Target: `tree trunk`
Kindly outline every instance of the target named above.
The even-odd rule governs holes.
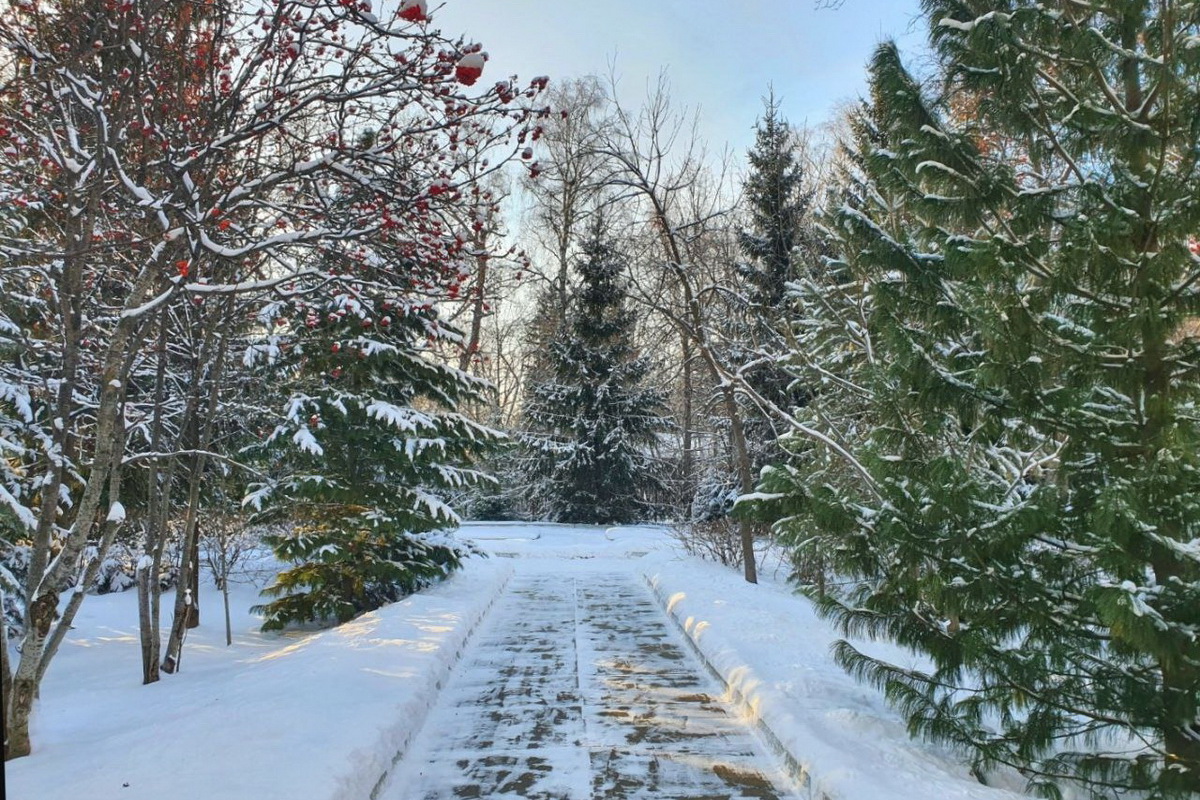
[[[193,598],[186,623],[189,630],[200,626],[199,589],[200,558],[199,549],[199,525],[197,520],[195,524],[195,533],[192,538],[191,564],[193,565],[189,587]]]
[[[7,742],[7,733],[9,726],[9,711],[13,694],[13,678],[9,653],[7,618],[3,612],[4,602],[4,592],[0,587],[0,649],[0,692],[0,701],[3,707],[0,711],[0,725],[3,725],[4,741]]]
[[[17,678],[11,683],[11,694],[5,696],[8,698],[5,730],[4,761],[29,755],[31,751],[31,742],[29,732],[29,718],[32,708],[36,685],[34,681],[28,678]]]
[[[741,493],[745,495],[754,491],[754,476],[745,436],[741,410],[737,404],[736,393],[732,384],[725,382],[722,387],[722,397],[730,424],[730,436]],[[750,583],[757,583],[757,567],[754,546],[754,527],[752,522],[746,519],[739,519],[738,524],[742,553],[745,580]]]
[[[179,580],[180,591],[177,591],[172,625],[162,666],[163,671],[169,674],[178,671],[183,641],[187,630],[195,625],[191,624],[194,614],[198,625],[198,588],[199,554],[198,538],[200,491],[207,459],[202,453],[212,440],[217,407],[220,395],[220,377],[223,373],[228,347],[228,336],[217,332],[221,320],[218,316],[209,332],[219,336],[219,343],[209,376],[207,406],[203,425],[196,438],[197,453],[192,459]],[[224,307],[228,315],[232,305],[231,298]]]
[[[156,459],[150,466],[147,475],[147,519],[144,527],[143,552],[136,571],[138,600],[139,632],[143,686],[160,680],[158,661],[161,647],[159,609],[161,559],[166,537],[166,521],[174,479],[174,461],[167,467],[165,480],[161,463]],[[150,445],[152,452],[163,453],[163,415],[165,411],[165,383],[167,356],[167,313],[165,307],[158,315],[158,340],[156,346],[155,406],[151,426]]]
[[[204,458],[196,455],[193,460],[189,492],[189,502],[184,525],[184,535],[181,548],[179,576],[171,628],[168,636],[165,654],[161,664],[162,671],[170,675],[178,671],[183,641],[187,630],[196,626],[191,623],[195,612],[198,568],[198,502]]]
[[[224,553],[222,553],[222,568],[221,589],[223,598],[226,638],[227,647],[232,644],[231,622],[228,583],[228,569],[226,565]]]
[[[682,429],[682,453],[680,473],[680,502],[686,513],[690,514],[690,507],[696,487],[694,456],[693,430],[694,426],[693,411],[694,382],[693,347],[691,340],[685,332],[681,331],[682,403],[681,425]]]
[[[119,324],[108,349],[102,374],[100,403],[96,410],[95,443],[91,472],[76,508],[76,515],[61,550],[40,576],[31,570],[29,581],[31,601],[28,614],[29,624],[22,642],[21,656],[13,678],[6,757],[19,757],[30,754],[29,723],[33,704],[46,669],[74,619],[84,595],[78,592],[55,622],[61,587],[79,583],[68,571],[74,569],[96,525],[106,483],[111,499],[119,498],[119,468],[124,451],[123,404],[123,386],[132,358],[132,329]],[[110,525],[86,570],[84,575],[94,577],[115,535],[117,525]],[[129,302],[143,298],[147,284],[139,281],[132,290]],[[57,507],[57,503],[47,502],[46,507]]]
[[[157,582],[152,565],[148,560],[153,557],[145,555],[140,559],[136,573],[138,605],[140,647],[143,685],[159,681],[158,659],[159,651],[159,632],[155,617],[156,604],[152,602],[151,581]]]
[[[5,760],[29,755],[31,751],[29,724],[32,708],[38,692],[38,661],[28,657],[24,651],[12,680],[12,694],[8,704],[5,749]],[[48,635],[53,626],[58,597],[56,593],[42,593],[28,606],[26,616],[26,632],[23,642],[25,650],[41,655]]]
[[[477,277],[474,286],[471,310],[471,323],[466,347],[460,356],[459,369],[464,372],[468,372],[472,359],[476,358],[480,348],[482,324],[485,312],[489,257],[486,253],[486,233],[481,232],[474,243],[480,253],[476,258]]]

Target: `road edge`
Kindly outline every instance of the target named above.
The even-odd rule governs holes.
[[[701,629],[690,616],[685,620],[680,601],[669,597],[658,576],[644,571],[642,577],[659,606],[687,642],[706,669],[724,686],[727,696],[746,717],[782,764],[786,773],[808,800],[837,800],[834,796],[818,784],[798,753],[792,752],[776,729],[786,729],[791,722],[773,709],[781,707],[783,700],[774,697],[775,693],[766,686],[732,649],[702,642]]]
[[[407,731],[399,741],[398,748],[372,786],[368,795],[369,800],[378,800],[380,793],[392,777],[395,768],[407,753],[414,739],[422,732],[430,711],[447,680],[460,663],[464,653],[473,640],[475,634],[487,618],[498,600],[504,593],[516,570],[510,567],[502,578],[486,603],[475,607],[472,621],[455,631],[454,639],[445,643],[444,648],[454,650],[452,657],[441,662],[436,662],[420,677],[421,687],[413,695],[428,697],[427,701],[416,714],[403,721]],[[332,800],[360,800],[361,795],[351,789],[344,792],[337,792]]]

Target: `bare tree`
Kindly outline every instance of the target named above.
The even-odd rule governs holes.
[[[726,379],[732,368],[726,364],[714,323],[706,309],[706,301],[719,298],[722,287],[706,280],[702,262],[705,238],[729,213],[731,198],[721,190],[723,172],[714,177],[708,174],[704,149],[697,134],[695,123],[671,108],[666,78],[661,78],[637,115],[614,100],[614,124],[604,132],[598,151],[608,160],[607,182],[621,200],[636,204],[638,220],[652,235],[658,246],[658,269],[641,288],[640,299],[670,322],[679,336],[684,388],[684,486],[694,479],[691,435],[694,388],[693,358],[703,364],[714,383],[728,431],[731,453],[741,492],[747,495],[754,490],[754,478],[745,436],[743,414],[738,401],[738,386]],[[757,583],[753,523],[742,519],[738,524],[745,580]]]
[[[255,552],[258,541],[256,536],[247,528],[244,518],[232,508],[225,512],[211,511],[206,514],[204,530],[200,538],[202,554],[218,588],[222,593],[227,647],[232,644],[231,617],[229,599],[229,584],[231,576],[246,559]]]
[[[607,94],[600,80],[594,76],[586,76],[554,86],[548,95],[557,115],[552,115],[539,134],[537,169],[526,175],[523,185],[529,206],[526,234],[536,245],[534,269],[545,259],[549,269],[540,275],[549,284],[559,319],[565,312],[569,301],[570,269],[577,243],[594,211],[604,187],[603,172],[605,165],[600,153],[600,142],[611,121],[607,117],[609,107]]]

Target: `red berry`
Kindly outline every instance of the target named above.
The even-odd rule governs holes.
[[[481,75],[484,67],[485,59],[482,53],[475,52],[466,55],[456,64],[455,75],[456,79],[461,83],[468,86],[473,85]]]
[[[410,22],[424,22],[427,18],[426,4],[424,0],[404,0],[400,6],[398,14],[400,18]]]

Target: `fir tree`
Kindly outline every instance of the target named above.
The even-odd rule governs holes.
[[[837,213],[836,228],[848,289],[843,341],[860,343],[845,387],[860,407],[843,418],[840,480],[810,480],[822,467],[816,460],[770,470],[762,488],[783,494],[773,509],[795,537],[816,535],[850,585],[826,596],[820,607],[848,631],[891,639],[929,656],[928,671],[897,665],[840,642],[836,655],[851,672],[885,689],[916,732],[972,751],[982,772],[999,763],[1017,766],[1046,796],[1060,796],[1064,782],[1080,781],[1098,796],[1194,797],[1200,789],[1200,499],[1200,354],[1195,333],[1200,265],[1193,236],[1200,226],[1196,163],[1200,149],[1200,62],[1193,47],[1200,21],[1193,4],[1101,0],[1081,9],[1029,1],[924,0],[943,70],[944,101],[905,71],[894,45],[882,46],[871,64],[872,107],[858,144],[868,189]]]
[[[659,467],[651,453],[669,422],[663,417],[665,397],[659,390],[643,386],[650,363],[637,355],[633,342],[635,318],[626,306],[625,259],[603,239],[599,223],[586,243],[577,269],[582,282],[565,324],[564,335],[550,345],[549,376],[531,387],[525,411],[531,455],[529,472],[550,519],[561,522],[606,524],[629,523],[645,516],[649,508],[642,498],[661,484]]]
[[[342,621],[416,591],[459,566],[465,550],[442,532],[458,523],[456,514],[439,495],[478,481],[482,476],[469,467],[470,460],[494,441],[495,434],[452,410],[461,402],[477,398],[484,384],[428,355],[429,343],[456,338],[428,305],[417,298],[371,290],[368,285],[354,282],[325,300],[300,300],[289,309],[295,329],[261,346],[268,355],[279,359],[273,371],[289,376],[293,392],[284,417],[266,441],[277,479],[259,487],[249,498],[255,506],[294,522],[289,532],[265,537],[279,558],[291,564],[263,593],[276,599],[256,609],[265,614],[264,629],[278,629],[291,622]]]

